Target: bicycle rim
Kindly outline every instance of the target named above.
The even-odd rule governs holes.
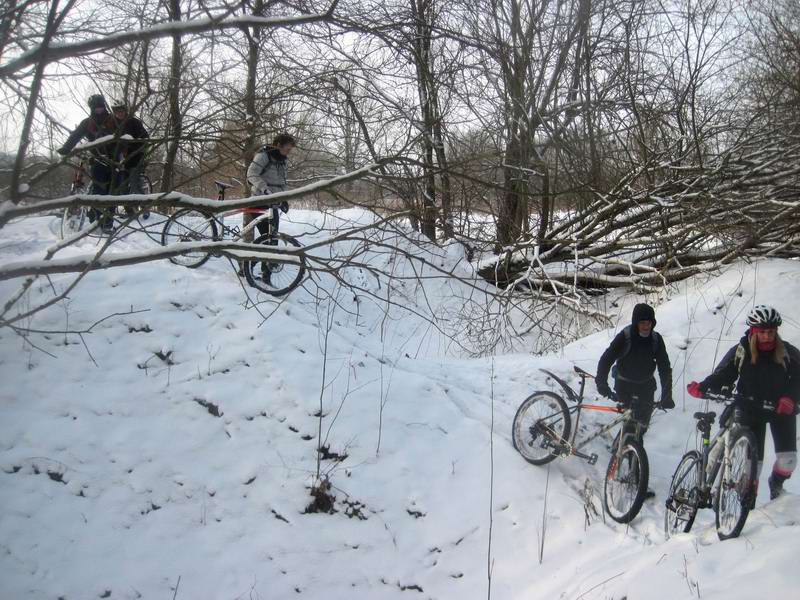
[[[667,539],[674,534],[689,532],[695,519],[698,508],[698,493],[701,476],[701,463],[699,455],[696,451],[691,451],[683,456],[672,478],[670,487],[666,502],[665,519],[665,535]]]
[[[724,463],[715,501],[716,524],[718,536],[721,540],[737,537],[741,532],[755,498],[757,465],[757,458],[755,438],[750,431],[742,431],[730,445],[729,459]]]
[[[620,523],[629,523],[638,513],[644,501],[649,473],[648,461],[643,447],[637,442],[633,441],[627,443],[620,452],[612,454],[607,471],[604,486],[604,507],[608,515],[614,520]]]
[[[161,242],[164,246],[174,244],[203,241],[211,241],[217,238],[217,228],[212,216],[195,209],[183,209],[171,216],[164,227]],[[168,258],[175,264],[189,268],[195,268],[200,266],[211,256],[205,251],[194,251]]]
[[[287,294],[298,286],[305,273],[305,259],[301,257],[298,262],[286,263],[281,263],[265,261],[245,261],[243,267],[248,284],[252,287],[268,295],[279,296]],[[293,250],[303,246],[294,238],[280,233],[278,234],[265,234],[255,239],[254,243],[273,247],[277,250]]]
[[[515,448],[527,462],[537,465],[541,465],[551,461],[558,455],[552,443],[566,443],[570,437],[571,424],[569,412],[563,399],[554,393],[542,391],[534,393],[525,400],[518,409],[512,425],[512,442]]]

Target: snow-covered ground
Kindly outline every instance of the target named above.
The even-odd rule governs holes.
[[[571,378],[573,363],[592,371],[615,330],[590,335],[545,358],[523,353],[471,360],[423,316],[452,314],[474,289],[439,278],[406,281],[390,291],[395,307],[388,313],[366,293],[350,294],[323,277],[279,301],[245,309],[242,287],[226,260],[213,259],[196,271],[163,262],[90,274],[67,300],[25,323],[42,331],[82,330],[110,314],[137,311],[107,319],[83,336],[59,333],[33,334],[37,350],[6,328],[0,334],[0,598],[181,598],[185,599],[284,598],[367,599],[390,598],[485,599],[491,570],[493,598],[536,600],[796,597],[800,477],[788,482],[788,494],[773,503],[762,495],[739,540],[718,542],[710,510],[700,514],[692,532],[663,540],[663,497],[680,454],[697,442],[691,415],[699,403],[681,392],[689,381],[703,377],[743,330],[743,317],[754,302],[771,302],[784,313],[783,337],[800,345],[796,300],[800,294],[800,263],[779,260],[737,265],[720,276],[686,282],[657,308],[658,329],[665,337],[673,364],[677,410],[657,416],[646,440],[656,496],[629,528],[585,512],[584,489],[597,509],[607,455],[604,442],[596,443],[597,467],[573,459],[556,461],[548,468],[529,465],[511,448],[510,427],[516,407],[531,391],[551,387],[540,367]],[[54,239],[51,219],[29,219],[1,230],[0,261],[37,259]],[[305,513],[316,472],[320,434],[326,451],[319,467],[331,482],[335,514]],[[407,261],[377,250],[366,258],[379,269],[409,276]],[[465,276],[472,270],[452,247],[428,258]],[[346,277],[382,298],[387,282],[355,268]],[[296,235],[323,222],[320,215],[297,211],[285,228]],[[635,296],[619,300],[619,326],[626,324]],[[53,293],[43,280],[32,290],[29,303]],[[153,243],[135,234],[121,244],[129,249]],[[0,284],[3,301],[17,288],[19,281]],[[762,491],[773,455],[769,438]],[[56,290],[69,278],[53,277]]]

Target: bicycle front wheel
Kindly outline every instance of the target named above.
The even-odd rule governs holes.
[[[551,461],[559,455],[558,448],[568,443],[571,430],[570,415],[565,401],[555,393],[547,391],[537,391],[524,400],[517,410],[512,426],[512,444],[525,460],[535,465],[543,465]]]
[[[218,236],[217,226],[213,216],[209,214],[196,209],[187,208],[179,210],[168,219],[162,232],[161,244],[165,246],[172,244],[216,240]],[[197,268],[208,260],[210,253],[201,250],[189,252],[168,258],[172,263],[189,268]]]
[[[757,446],[754,434],[749,429],[743,429],[734,435],[729,443],[729,451],[724,463],[716,492],[714,507],[716,518],[716,526],[719,539],[723,540],[738,537],[744,525],[750,510],[754,507],[757,481]]]
[[[60,235],[61,239],[65,239],[88,228],[91,224],[86,207],[80,206],[69,206],[63,210],[60,227]]]
[[[627,442],[619,452],[615,449],[608,464],[604,487],[604,498],[603,503],[606,513],[616,522],[625,524],[634,519],[640,510],[645,498],[649,475],[649,462],[644,448],[640,442],[632,440]]]
[[[699,488],[703,478],[701,471],[702,460],[698,452],[693,450],[683,456],[672,478],[666,502],[665,519],[665,537],[667,538],[678,533],[685,533],[690,531],[697,513],[699,504]]]
[[[297,287],[302,280],[305,273],[305,258],[301,256],[298,262],[289,263],[264,261],[244,261],[243,268],[246,279],[250,286],[270,295],[277,296],[285,295]],[[271,246],[279,250],[288,250],[302,247],[301,243],[293,237],[280,233],[275,234],[267,233],[256,238],[253,243]]]

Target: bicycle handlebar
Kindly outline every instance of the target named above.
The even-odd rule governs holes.
[[[776,407],[776,403],[765,401],[759,405],[752,396],[735,393],[713,392],[705,392],[700,400],[707,400],[719,403],[737,403],[746,402],[750,404],[747,408],[759,409],[770,412],[774,412]]]

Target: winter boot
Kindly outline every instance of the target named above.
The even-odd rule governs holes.
[[[779,497],[783,492],[783,484],[787,477],[778,474],[773,472],[768,479],[768,483],[770,492],[770,499],[773,500]]]

